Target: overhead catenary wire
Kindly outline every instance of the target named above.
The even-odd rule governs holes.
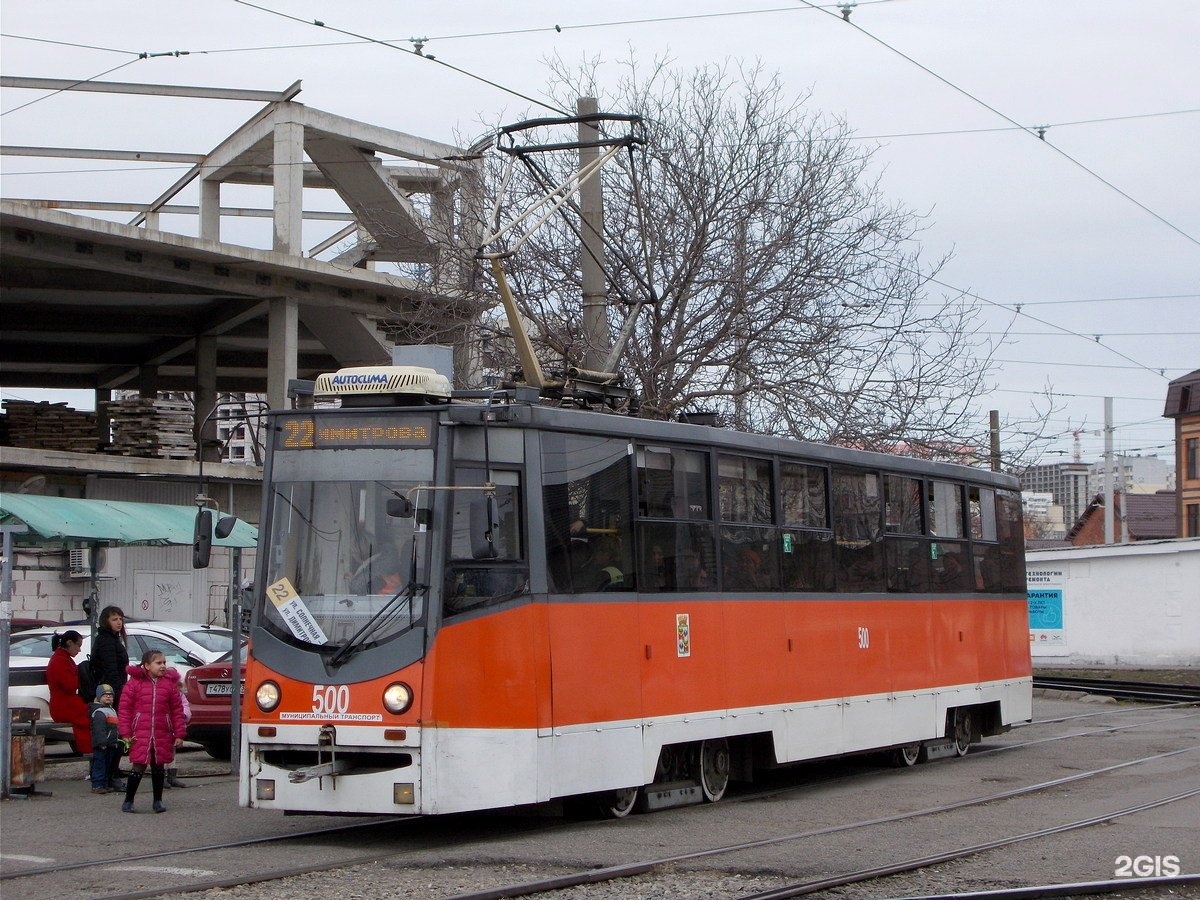
[[[530,96],[432,56],[420,52],[419,48],[411,50],[388,41],[372,37],[329,25],[322,20],[308,20],[244,0],[233,0],[233,2],[296,22],[326,29],[360,39],[365,42],[383,46],[440,65],[465,76],[481,82],[541,107],[566,116],[570,113],[550,103]]]
[[[1144,211],[1165,226],[1193,244],[1200,246],[1200,240],[1179,227],[1051,142],[1045,141],[1044,134],[1039,134],[1037,129],[1027,128],[1005,113],[946,78],[854,22],[848,14],[844,16],[807,0],[797,0],[807,7],[817,10],[847,24],[861,34],[917,67],[948,87],[998,116],[1011,125],[1028,132],[1056,153]]]

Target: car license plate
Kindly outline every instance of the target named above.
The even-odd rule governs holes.
[[[232,696],[232,683],[211,683],[205,686],[205,692],[206,696]],[[241,691],[244,693],[244,684]]]

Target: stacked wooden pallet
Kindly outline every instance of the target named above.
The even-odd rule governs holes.
[[[196,449],[193,434],[193,410],[190,401],[159,398],[134,397],[104,403],[112,425],[112,444],[108,452],[125,456],[194,459]]]
[[[77,452],[95,452],[98,442],[96,417],[94,413],[74,410],[64,402],[31,401],[4,399],[3,404],[6,438],[9,446]]]

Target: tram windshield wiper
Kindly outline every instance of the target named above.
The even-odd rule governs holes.
[[[416,594],[427,589],[426,585],[418,584],[415,580],[411,580],[397,592],[330,658],[330,664],[336,666],[340,665],[347,660],[363,646],[407,604],[410,610]]]

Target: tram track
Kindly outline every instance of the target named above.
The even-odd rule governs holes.
[[[1059,788],[1066,785],[1164,759],[1200,751],[1199,744],[1045,781],[945,804],[880,817],[651,859],[463,895],[462,900],[487,900],[524,894],[536,894],[571,886],[610,881],[653,872],[672,865],[817,837],[908,821]],[[457,848],[511,835],[511,828],[496,836],[494,828],[479,828],[480,835],[460,833],[448,840],[419,841],[419,846],[397,851],[392,834],[379,839],[387,841],[387,847],[351,857],[236,875],[159,886],[152,890],[110,894],[105,900],[129,900],[275,881],[324,871],[345,869],[400,858],[409,853]],[[397,824],[429,823],[435,820],[395,818],[182,848],[89,862],[78,862],[8,873],[3,878],[47,876],[80,869],[102,870],[150,860],[185,859],[189,854],[209,853],[264,844],[326,837]],[[547,825],[533,825],[524,832],[529,835],[562,829],[560,822]],[[957,858],[989,849],[978,844],[972,848],[959,848]],[[884,877],[888,873],[865,870],[855,873],[864,879]],[[1166,803],[1200,794],[1199,788],[1159,802]],[[1138,810],[1119,810],[1098,819],[1103,822]],[[1070,829],[1065,824],[1042,832],[1048,835]],[[1068,825],[1078,829],[1093,821],[1089,819]],[[929,866],[945,861],[939,857],[922,863]],[[1021,835],[1021,840],[1029,840],[1043,833]],[[1003,846],[1016,842],[1015,838],[994,845]],[[916,859],[907,862],[916,868]],[[738,799],[753,800],[753,795]],[[471,821],[488,823],[487,819]]]
[[[1033,687],[1037,688],[1076,691],[1117,698],[1156,702],[1200,703],[1200,686],[1173,684],[1055,676],[1033,676]]]

